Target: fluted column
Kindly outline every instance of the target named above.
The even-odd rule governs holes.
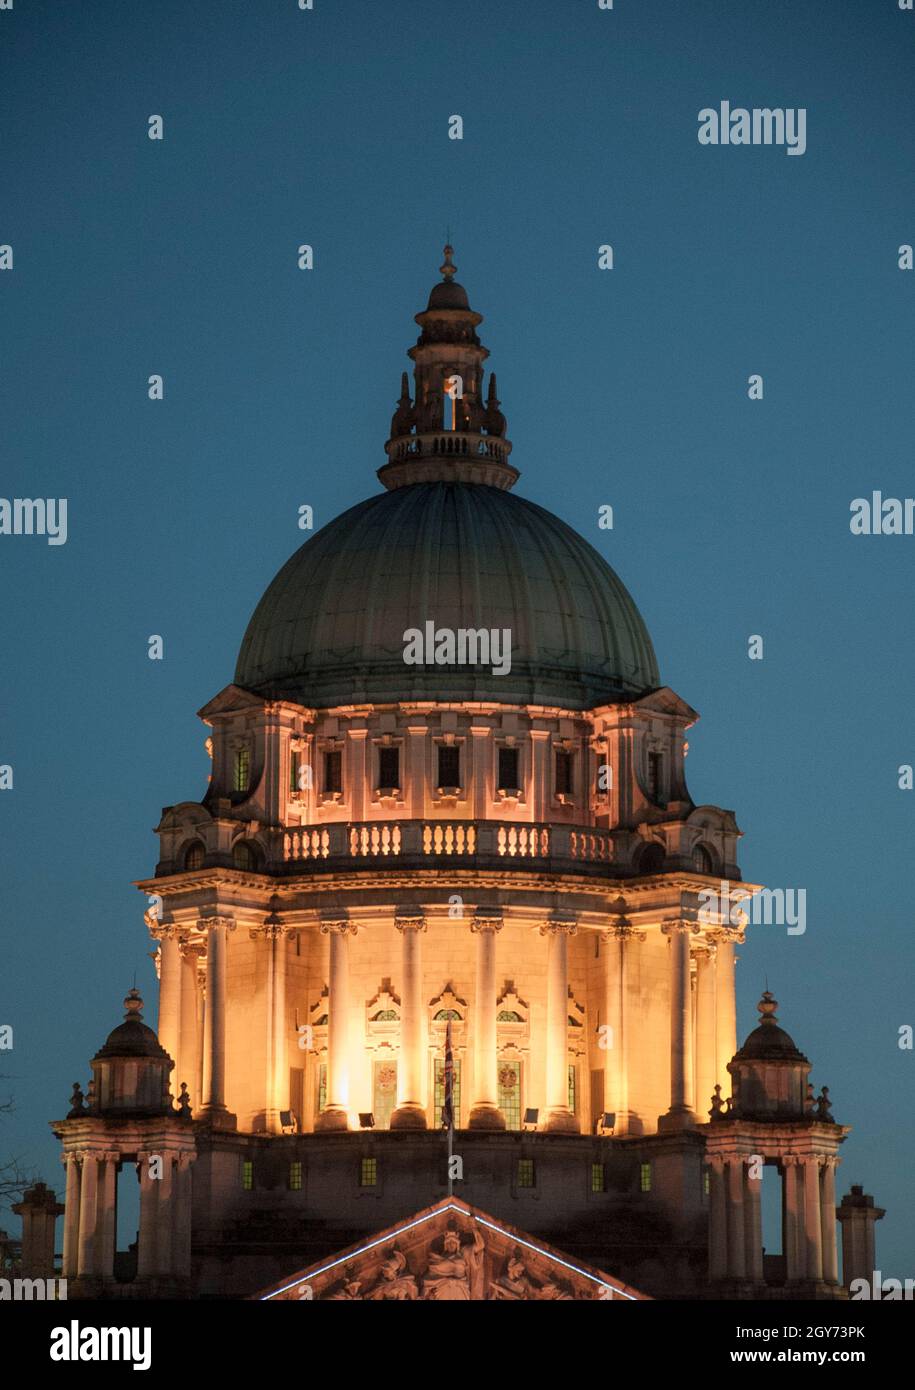
[[[182,1081],[186,1083],[191,1100],[192,1108],[196,1111],[201,1104],[200,1093],[199,1054],[197,1019],[198,998],[197,979],[197,962],[200,949],[185,941],[181,947],[180,980],[180,1023],[179,1062],[173,1077],[173,1090],[177,1096]]]
[[[602,936],[606,964],[605,983],[605,1014],[610,1033],[602,1035],[600,1046],[605,1059],[604,1084],[604,1111],[616,1115],[614,1133],[619,1137],[631,1131],[631,1114],[629,1104],[629,1040],[628,998],[630,957],[634,942],[645,940],[645,933],[634,930],[624,912],[625,904],[621,897],[612,906],[621,909],[613,924]]]
[[[725,1172],[725,1159],[716,1155],[710,1159],[708,1165],[710,1181],[709,1245],[709,1277],[713,1282],[726,1279],[728,1266],[727,1223],[727,1198]]]
[[[505,1128],[504,1116],[498,1105],[495,947],[497,934],[502,928],[502,916],[476,913],[470,928],[477,938],[476,959],[476,982],[473,1021],[474,1049],[474,1098],[469,1118],[469,1128],[474,1129],[501,1130]]]
[[[551,1132],[579,1132],[579,1124],[568,1105],[568,940],[578,931],[575,922],[568,920],[553,920],[543,925],[540,930],[548,939],[546,1046],[546,1113],[544,1128]]]
[[[157,1035],[161,1045],[176,1064],[176,1075],[179,1061],[180,1041],[181,963],[178,932],[174,925],[161,925],[155,931],[159,941],[159,1002]]]
[[[728,1277],[733,1280],[743,1280],[746,1276],[744,1198],[744,1180],[745,1172],[743,1159],[739,1157],[729,1157],[726,1161],[727,1183],[728,1227]]]
[[[394,920],[402,940],[402,994],[401,1043],[398,1070],[398,1104],[391,1117],[390,1129],[426,1129],[424,1069],[421,942],[421,937],[426,928],[424,916],[398,916]]]
[[[721,1084],[723,1096],[729,1095],[730,1079],[727,1067],[737,1050],[736,1023],[735,966],[735,944],[743,939],[741,933],[728,928],[718,928],[707,934],[707,940],[715,942],[716,948],[715,973],[716,1047],[716,1072],[714,1084]]]
[[[137,1280],[152,1281],[157,1274],[157,1230],[159,1217],[158,1194],[160,1181],[150,1175],[150,1158],[161,1157],[142,1150],[137,1155],[137,1160],[140,1194],[140,1213],[138,1241]]]
[[[787,1155],[782,1159],[783,1177],[783,1248],[786,1264],[786,1281],[790,1284],[804,1277],[804,1265],[801,1241],[801,1194],[799,1160],[795,1155]]]
[[[752,1178],[749,1166],[745,1164],[744,1195],[745,1243],[745,1273],[747,1279],[761,1285],[764,1281],[761,1206],[761,1178]]]
[[[819,1173],[819,1159],[815,1157],[805,1157],[803,1161],[804,1185],[804,1239],[806,1268],[805,1273],[807,1280],[820,1281],[823,1277],[822,1254],[822,1222],[820,1206]]]
[[[156,1277],[166,1279],[170,1278],[172,1265],[172,1249],[174,1226],[173,1189],[175,1155],[168,1150],[161,1155],[162,1167],[161,1176],[158,1180],[157,1215],[155,1271]]]
[[[287,939],[285,926],[277,914],[270,914],[261,930],[252,930],[251,935],[256,939],[262,936],[268,953],[266,989],[266,1034],[265,1126],[268,1133],[281,1134],[280,1112],[288,1108],[288,1072],[286,1026],[286,995]]]
[[[350,1045],[349,1036],[349,967],[348,944],[349,937],[356,934],[357,928],[346,919],[322,921],[321,932],[329,936],[328,1022],[327,1092],[325,1110],[316,1118],[315,1129],[323,1131],[340,1131],[348,1129]]]
[[[117,1211],[116,1207],[117,1187],[117,1173],[119,1158],[118,1152],[107,1152],[99,1157],[104,1161],[98,1195],[98,1209],[99,1251],[97,1263],[97,1273],[106,1280],[113,1280],[116,1240]]]
[[[172,1251],[171,1274],[178,1280],[189,1279],[191,1272],[192,1192],[192,1165],[196,1155],[186,1152],[177,1155],[174,1181]]]
[[[838,1282],[837,1231],[835,1191],[835,1170],[840,1160],[836,1157],[828,1156],[823,1159],[821,1174],[820,1198],[822,1233],[822,1277],[826,1282]]]
[[[96,1258],[98,1243],[97,1221],[98,1209],[98,1155],[93,1152],[84,1152],[82,1156],[82,1173],[81,1177],[77,1275],[80,1279],[92,1278],[96,1273]]]
[[[79,1158],[75,1152],[68,1152],[64,1156],[66,1175],[62,1273],[64,1278],[71,1279],[76,1278],[78,1263],[78,1245],[80,1218],[81,1174]]]
[[[670,1105],[668,1112],[659,1118],[659,1129],[666,1131],[690,1127],[695,1124],[692,1077],[693,1045],[692,1008],[690,972],[690,939],[694,928],[690,922],[678,919],[664,923],[661,930],[669,937],[670,949]]]
[[[212,916],[202,921],[207,933],[207,1000],[205,1020],[205,1039],[207,1088],[202,1109],[203,1117],[222,1126],[230,1125],[235,1121],[226,1108],[226,973],[227,935],[235,926],[234,919],[222,916]]]
[[[717,1032],[716,1009],[716,946],[704,944],[695,947],[694,954],[697,964],[695,1052],[696,1093],[695,1110],[698,1120],[703,1124],[708,1119],[712,1098],[717,1080]]]

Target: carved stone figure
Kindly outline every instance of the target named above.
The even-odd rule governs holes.
[[[453,1227],[449,1227],[442,1239],[442,1251],[429,1250],[428,1268],[423,1280],[423,1299],[429,1301],[482,1299],[482,1269],[484,1242],[478,1229],[474,1227],[471,1244],[462,1245],[459,1232]]]
[[[375,1301],[412,1301],[419,1298],[415,1276],[403,1273],[406,1267],[406,1259],[401,1250],[395,1246],[390,1254],[383,1262],[380,1269],[378,1281],[373,1288],[366,1292],[364,1298]]]

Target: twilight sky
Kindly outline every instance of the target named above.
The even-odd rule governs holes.
[[[14,246],[14,270],[0,273],[0,409],[4,423],[2,496],[68,498],[68,543],[0,535],[1,762],[14,766],[15,789],[0,793],[0,1022],[14,1025],[15,1050],[0,1057],[0,1092],[17,1100],[0,1145],[61,1189],[62,1174],[47,1120],[65,1115],[70,1087],[116,1022],[135,970],[154,1021],[155,980],[135,880],[153,872],[160,807],[204,794],[208,765],[196,710],[230,681],[244,627],[264,587],[299,541],[297,507],[312,504],[317,527],[373,491],[414,323],[437,273],[446,227],[497,375],[522,494],[560,514],[603,552],[635,596],[655,642],[663,680],[701,712],[687,760],[692,797],[737,811],[746,879],[807,892],[807,932],[757,926],[739,952],[739,1035],[750,1030],[766,976],[792,1034],[853,1132],[844,1145],[838,1192],[859,1181],[888,1212],[877,1233],[883,1274],[915,1277],[913,1052],[898,1048],[899,1028],[914,1023],[911,876],[915,792],[898,789],[898,766],[915,762],[914,536],[852,536],[849,504],[862,494],[911,495],[913,273],[897,269],[898,246],[914,242],[915,16],[890,0],[774,0],[752,6],[702,0],[620,0],[607,12],[593,0],[319,0],[304,13],[293,0],[61,4],[19,0],[0,16],[0,243]],[[699,145],[698,112],[730,105],[806,109],[806,150]],[[165,400],[147,400],[149,374],[165,376]],[[296,268],[299,244],[314,245],[314,271]],[[151,633],[165,637],[165,660],[147,660]],[[165,140],[147,139],[149,115],[164,116]],[[614,506],[614,531],[598,530],[598,506]],[[747,659],[749,635],[764,636],[764,660]],[[764,400],[747,399],[750,374],[764,376]],[[463,116],[464,141],[448,140],[450,115]],[[597,269],[603,243],[613,245],[615,269]]]

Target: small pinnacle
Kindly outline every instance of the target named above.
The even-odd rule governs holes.
[[[443,264],[440,268],[440,272],[445,280],[450,282],[456,273],[456,267],[452,261],[454,249],[450,243],[445,245],[444,250],[445,259]]]

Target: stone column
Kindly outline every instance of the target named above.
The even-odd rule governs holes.
[[[744,1280],[746,1276],[745,1219],[744,1214],[744,1183],[745,1173],[744,1162],[741,1157],[730,1157],[726,1160],[727,1178],[728,1234],[728,1278],[734,1280]]]
[[[695,1050],[696,1054],[696,1089],[695,1110],[699,1123],[705,1123],[708,1119],[717,1076],[717,1037],[715,976],[716,966],[716,946],[702,943],[694,951],[697,963],[696,1014]]]
[[[410,815],[413,820],[423,820],[426,812],[426,761],[428,730],[426,725],[409,725],[408,729],[409,741],[406,752],[409,760],[409,795]],[[467,769],[463,768],[461,773],[465,787],[467,784]],[[435,767],[432,773],[433,780],[438,774]]]
[[[162,1279],[167,1279],[171,1276],[174,1225],[175,1221],[174,1198],[174,1169],[175,1155],[166,1149],[161,1155],[161,1177],[157,1180],[158,1192],[157,1197],[155,1275]]]
[[[203,1099],[207,1092],[209,1085],[206,1040],[206,968],[205,961],[201,967],[199,957],[205,954],[205,948],[198,953],[196,1001],[197,1023],[196,1029],[197,1049],[197,1072],[198,1108],[202,1107]]]
[[[356,927],[346,919],[324,920],[321,924],[321,933],[329,936],[328,1020],[327,1051],[327,1087],[325,1108],[315,1120],[315,1131],[343,1131],[348,1129],[350,1047],[349,1032],[349,976],[348,937],[356,934]]]
[[[192,1194],[192,1166],[195,1157],[193,1153],[183,1152],[176,1156],[176,1165],[174,1177],[172,1250],[171,1276],[179,1280],[189,1279],[191,1272]]]
[[[99,1233],[99,1248],[97,1266],[97,1273],[107,1281],[113,1280],[117,1229],[117,1177],[119,1158],[119,1153],[109,1151],[99,1157],[104,1160],[99,1187],[97,1224]]]
[[[579,1133],[579,1123],[568,1105],[568,939],[578,931],[573,920],[553,920],[540,927],[541,934],[548,937],[546,1048],[546,1115],[543,1128],[549,1132]]]
[[[155,1279],[158,1265],[157,1252],[157,1239],[159,1212],[158,1203],[159,1180],[150,1176],[150,1158],[161,1157],[142,1150],[138,1153],[137,1160],[140,1194],[140,1214],[138,1240],[137,1280],[149,1281]]]
[[[804,1241],[806,1256],[806,1279],[814,1281],[821,1281],[823,1277],[822,1256],[822,1228],[820,1206],[819,1177],[819,1159],[815,1157],[806,1157],[803,1161],[804,1183]]]
[[[707,939],[716,943],[715,981],[716,1006],[716,1069],[715,1084],[721,1084],[723,1096],[730,1094],[730,1078],[727,1067],[737,1050],[735,976],[735,942],[743,939],[739,933],[729,928],[720,928],[708,934]]]
[[[396,915],[394,923],[402,938],[402,994],[401,1043],[398,1070],[398,1104],[391,1116],[390,1129],[426,1129],[424,1069],[421,939],[426,928],[425,917]]]
[[[802,1195],[799,1177],[799,1159],[793,1155],[787,1155],[782,1159],[783,1177],[783,1247],[786,1264],[786,1279],[789,1284],[803,1278],[804,1264],[801,1242],[801,1207]]]
[[[185,941],[181,947],[180,980],[180,1027],[179,1056],[180,1075],[176,1066],[172,1084],[176,1097],[180,1089],[181,1082],[186,1082],[194,1111],[200,1106],[199,1064],[199,1052],[197,1030],[197,969],[198,949]]]
[[[177,929],[171,925],[162,925],[155,930],[159,940],[159,1004],[157,1033],[160,1044],[176,1064],[173,1077],[177,1078],[180,1049],[181,959]]]
[[[77,1263],[77,1278],[82,1279],[92,1279],[96,1273],[98,1242],[97,1220],[98,1210],[98,1155],[93,1152],[83,1152],[82,1165]]]
[[[695,1124],[692,1096],[692,1058],[693,1054],[691,986],[690,979],[690,938],[693,928],[688,921],[674,919],[661,926],[670,943],[670,1106],[668,1112],[659,1118],[658,1127],[662,1132],[691,1127]]]
[[[268,955],[267,968],[266,1019],[267,1038],[266,1043],[267,1068],[265,1082],[265,1125],[268,1133],[279,1134],[283,1131],[280,1119],[281,1111],[288,1108],[288,1072],[286,1026],[286,980],[287,950],[285,926],[274,913],[264,923],[263,938]]]
[[[634,930],[625,914],[625,902],[620,898],[611,906],[620,910],[615,922],[602,936],[605,947],[606,970],[605,981],[605,1014],[610,1033],[601,1036],[599,1045],[605,1059],[604,1111],[616,1115],[614,1134],[620,1136],[630,1133],[632,1116],[629,1105],[628,1071],[629,1065],[628,978],[632,943],[645,940],[645,933]]]
[[[66,1175],[62,1273],[64,1278],[71,1279],[76,1278],[78,1261],[77,1257],[80,1217],[81,1185],[81,1173],[79,1157],[76,1153],[70,1152],[64,1155]]]
[[[745,1274],[747,1279],[759,1284],[764,1282],[761,1206],[761,1178],[751,1177],[749,1166],[745,1166],[744,1199],[745,1235]]]
[[[838,1277],[836,1215],[835,1192],[835,1170],[839,1160],[831,1155],[822,1160],[820,1194],[822,1255],[823,1279],[828,1282],[837,1283]]]
[[[348,739],[350,803],[352,807],[352,818],[354,822],[364,821],[366,798],[371,799],[371,788],[367,788],[367,779],[371,774],[371,769],[366,767],[366,743],[368,732],[366,728],[357,728],[350,726],[347,730]],[[348,784],[344,780],[344,788]]]
[[[474,1098],[469,1118],[469,1128],[474,1129],[501,1130],[505,1128],[505,1119],[498,1105],[495,944],[497,933],[503,928],[501,915],[486,915],[479,911],[472,920],[471,931],[477,935],[476,966],[476,982],[473,1019],[474,1053]]]
[[[728,1264],[727,1227],[727,1197],[725,1177],[725,1160],[716,1154],[709,1159],[708,1165],[710,1178],[709,1244],[709,1275],[711,1282],[726,1279]]]
[[[552,735],[548,729],[532,729],[530,731],[532,761],[531,794],[528,807],[528,819],[537,822],[548,821],[553,818],[550,813],[552,802],[550,756]]]
[[[489,803],[493,795],[489,789],[492,777],[492,771],[489,763],[492,747],[491,741],[492,731],[489,727],[471,726],[471,733],[473,815],[476,820],[484,820],[490,817]]]
[[[205,1021],[205,1040],[207,1087],[202,1108],[202,1117],[222,1127],[231,1127],[234,1120],[226,1108],[226,971],[227,933],[235,928],[234,919],[222,916],[213,916],[203,920],[207,933],[207,1003]]]
[[[871,1289],[876,1266],[875,1241],[875,1223],[884,1216],[885,1210],[875,1207],[873,1196],[864,1193],[861,1185],[853,1185],[835,1212],[842,1227],[842,1283],[847,1289],[856,1279],[864,1279]]]

